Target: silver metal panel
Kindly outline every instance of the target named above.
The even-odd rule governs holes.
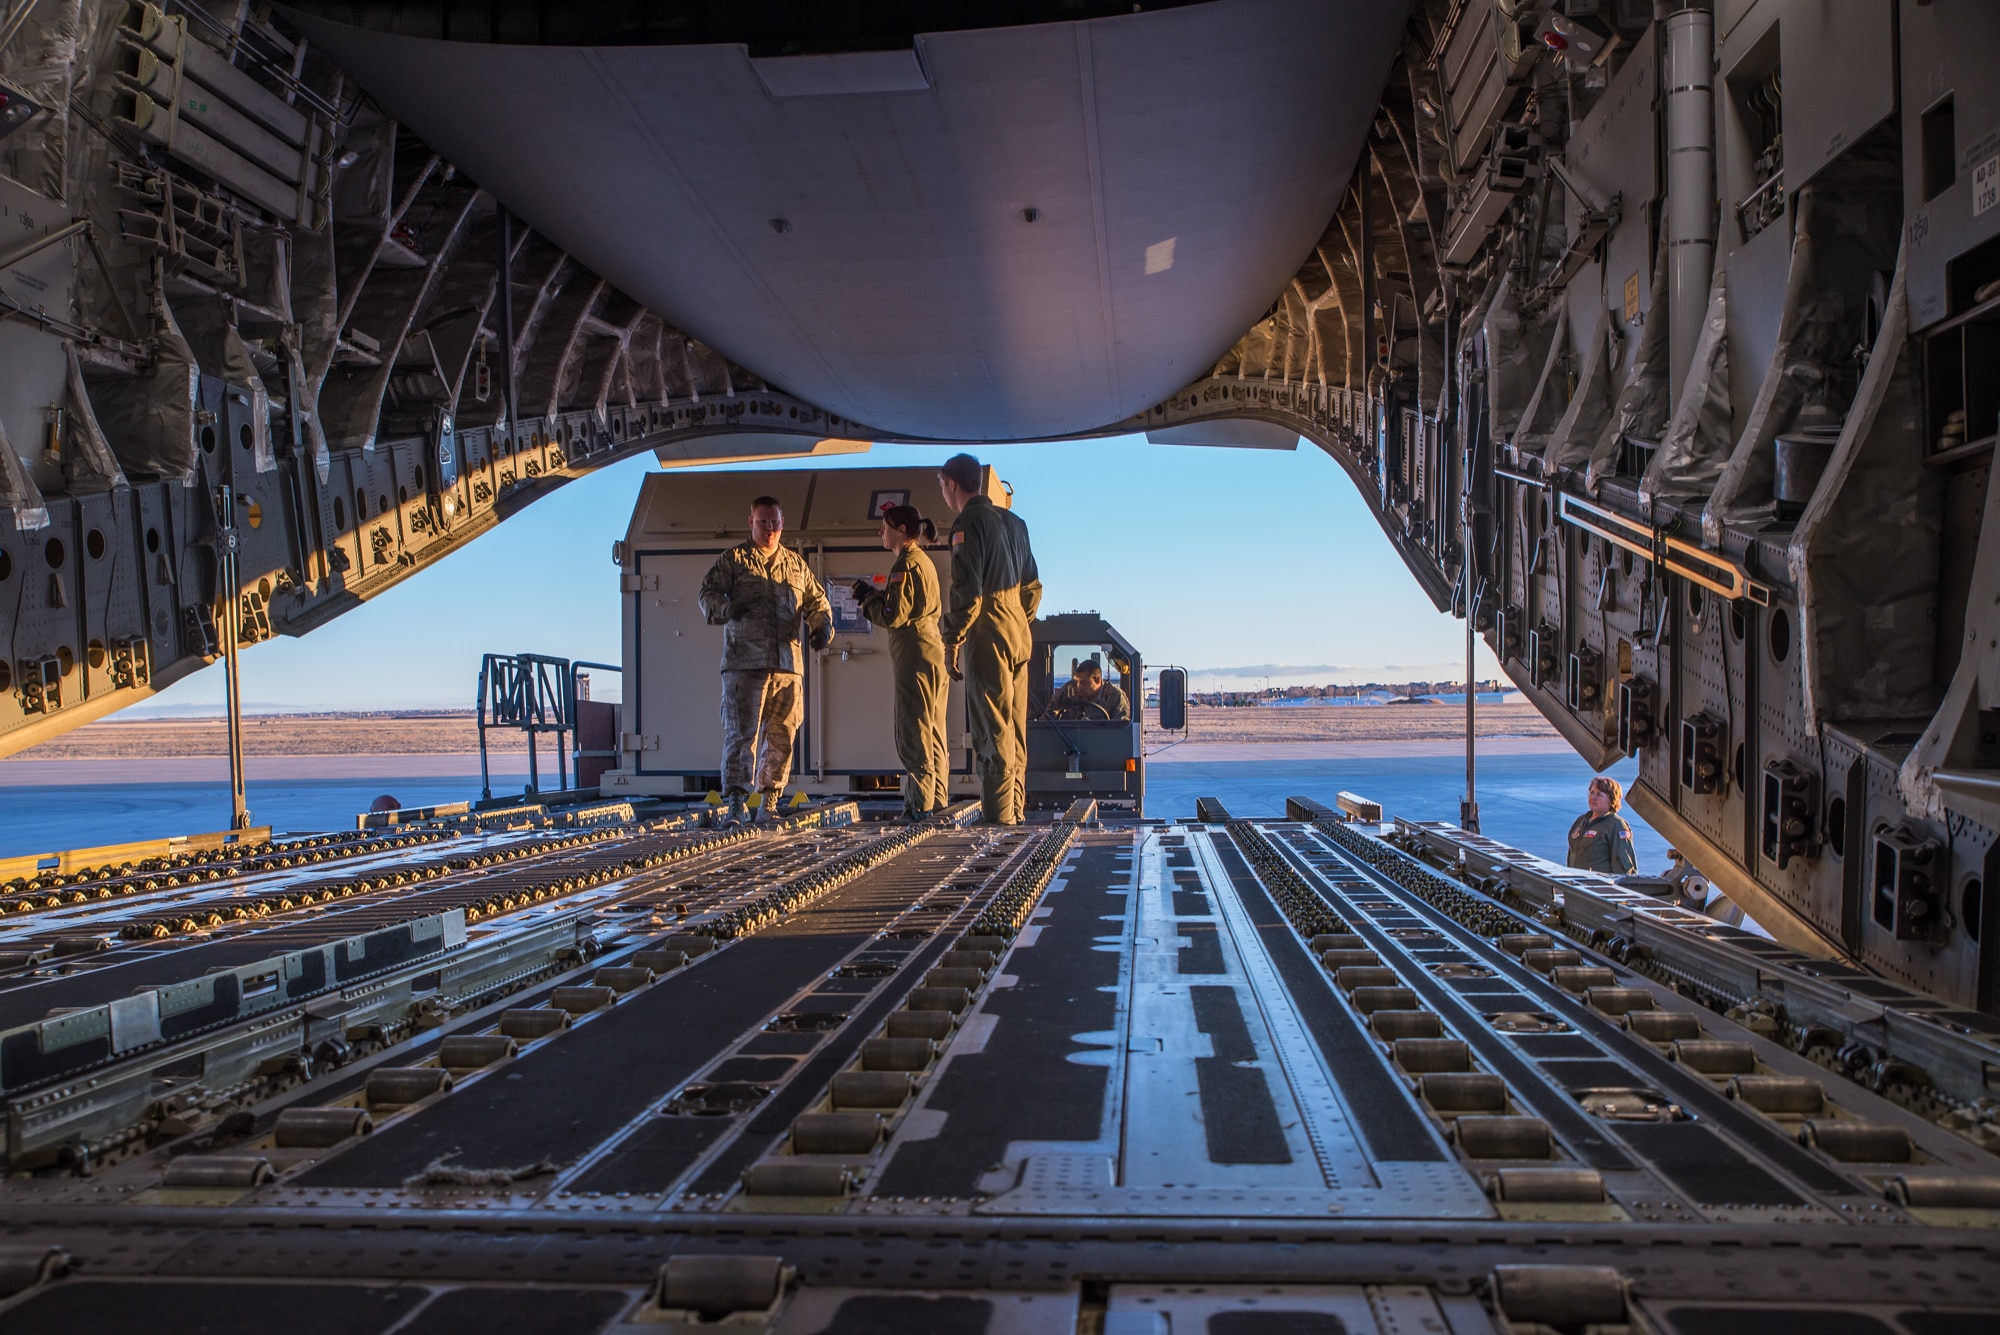
[[[1716,34],[1719,41],[1728,38],[1743,19],[1757,12],[1764,0],[1716,0]]]
[[[1636,278],[1638,304],[1642,321],[1651,303],[1652,263],[1648,205],[1659,191],[1655,122],[1650,110],[1659,94],[1656,29],[1649,28],[1616,72],[1572,139],[1567,153],[1570,173],[1602,200],[1618,195],[1623,216],[1605,243],[1601,288],[1585,274],[1569,286],[1573,342],[1580,350],[1595,328],[1599,309],[1610,312],[1613,328],[1626,337],[1620,355],[1628,357],[1637,346],[1638,323],[1626,320],[1625,285]],[[1572,235],[1581,227],[1584,211],[1572,194],[1566,203]]]
[[[66,364],[61,340],[53,332],[23,320],[7,319],[0,323],[0,426],[31,473],[42,455],[50,405],[64,401]],[[60,318],[69,316],[73,267],[72,242],[58,242],[0,272],[0,294],[26,311],[44,310]],[[59,204],[6,177],[0,175],[0,253],[65,226],[71,218]]]
[[[2000,81],[1993,77],[1991,53],[2000,46],[2000,8],[1981,0],[1935,0],[1931,5],[1902,5],[1901,28],[1905,200],[1908,208],[1908,298],[1911,326],[1918,330],[1949,314],[1946,265],[1957,256],[2000,233],[2000,206],[1975,213],[1974,172],[2000,155]],[[1948,96],[1952,99],[1955,125],[1956,180],[1929,201],[1923,196],[1921,116]]]
[[[1812,178],[1822,167],[1896,110],[1895,7],[1890,0],[1790,0],[1780,23],[1786,185],[1793,190]]]
[[[1789,218],[1776,221],[1724,257],[1728,284],[1727,316],[1730,345],[1730,398],[1738,413],[1747,412],[1768,368],[1783,311],[1783,297],[1789,277],[1793,239]],[[1733,219],[1724,229],[1726,235],[1735,235]]]
[[[1325,227],[1360,147],[1406,6],[1377,0],[1228,0],[1100,20],[927,35],[920,39],[931,90],[774,99],[740,46],[568,48],[420,41],[301,18],[306,34],[433,147],[630,295],[768,379],[877,429],[968,439],[1027,438],[1099,427],[1150,406],[1209,368],[1282,288]]]

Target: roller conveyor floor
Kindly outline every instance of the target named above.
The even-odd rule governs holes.
[[[1870,1335],[1989,1329],[2000,1316],[2000,1164],[1963,1117],[1993,1040],[1969,1026],[1898,1027],[1863,1074],[1825,1032],[1851,998],[1811,964],[1589,877],[1435,826],[1349,824],[1301,798],[1280,819],[1234,819],[1209,802],[1207,824],[1067,821],[1000,831],[955,817],[917,828],[871,822],[774,830],[473,923],[435,948],[299,1005],[110,1057],[88,1077],[8,1090],[12,1173],[0,1185],[0,1325],[26,1331],[112,1325],[141,1313],[154,1330],[248,1331],[279,1302],[311,1306],[299,1329],[604,1331],[727,1326],[778,1331],[1251,1330],[1817,1330],[1831,1310]],[[397,902],[417,914],[432,895],[704,836],[638,833],[437,882]],[[122,1131],[81,1111],[129,1069],[145,1076]],[[58,1107],[92,1130],[65,1153],[34,1137]],[[154,945],[148,960],[214,961],[223,942]],[[233,944],[271,954],[302,925],[274,925]]]
[[[558,888],[562,879],[619,869],[634,859],[698,852],[719,838],[704,831],[674,831],[558,846],[537,857],[531,847],[486,852],[496,862],[511,852],[531,855],[518,865],[457,871],[434,882],[415,881],[316,903],[303,899],[304,892],[329,884],[323,877],[295,887],[248,887],[238,893],[257,898],[289,893],[302,899],[298,909],[217,925],[221,929],[156,940],[147,936],[97,953],[50,962],[39,969],[18,972],[0,983],[0,1031],[26,1024],[58,1009],[100,1005],[139,989],[162,986],[313,945],[358,936],[382,927],[474,905],[529,888]],[[726,847],[718,846],[709,860],[730,861]]]

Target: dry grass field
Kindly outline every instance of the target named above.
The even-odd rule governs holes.
[[[471,711],[404,713],[358,713],[254,716],[245,720],[245,752],[247,756],[352,756],[378,754],[476,754],[479,740]],[[113,718],[88,725],[19,754],[22,760],[175,758],[227,755],[227,732],[222,719],[121,720]],[[494,751],[526,751],[524,734],[498,730],[488,737]]]
[[[1434,705],[1192,708],[1189,741],[1216,743],[1374,742],[1462,740],[1465,730],[1461,706]],[[426,712],[255,716],[245,721],[245,754],[262,757],[469,754],[478,750],[474,716],[467,712]],[[20,754],[20,760],[125,759],[219,756],[226,754],[226,729],[220,719],[122,720],[114,718],[89,725]],[[1554,729],[1528,704],[1483,705],[1478,712],[1481,738],[1555,737]],[[519,732],[494,732],[489,739],[494,751],[525,751],[525,741]],[[1157,717],[1149,710],[1147,724],[1156,725]]]

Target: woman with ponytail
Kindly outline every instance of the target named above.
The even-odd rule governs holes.
[[[881,532],[882,546],[898,555],[883,585],[861,579],[852,587],[860,612],[867,620],[888,630],[894,681],[894,740],[904,772],[905,818],[918,819],[946,806],[949,769],[946,741],[946,705],[949,685],[939,624],[942,605],[936,568],[923,546],[936,538],[935,525],[910,505],[898,505],[884,511]]]

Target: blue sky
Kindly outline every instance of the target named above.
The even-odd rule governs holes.
[[[1433,609],[1337,464],[1310,444],[1288,451],[1156,446],[1131,436],[1108,441],[994,446],[981,452],[1015,488],[1015,508],[1029,523],[1046,590],[1044,610],[1097,609],[1158,665],[1175,664],[1196,670],[1198,687],[1461,678],[1464,624]],[[610,662],[619,658],[618,572],[610,558],[612,542],[623,534],[644,473],[657,467],[649,454],[575,481],[425,572],[302,639],[281,639],[249,649],[242,658],[243,695],[251,707],[357,709],[470,706],[483,652],[534,652]],[[138,712],[178,711],[222,702],[219,664],[167,690]],[[868,453],[786,466],[879,467],[936,464],[945,450],[880,445]],[[917,504],[948,527],[941,499],[925,495]],[[1500,675],[1482,644],[1479,676]]]

